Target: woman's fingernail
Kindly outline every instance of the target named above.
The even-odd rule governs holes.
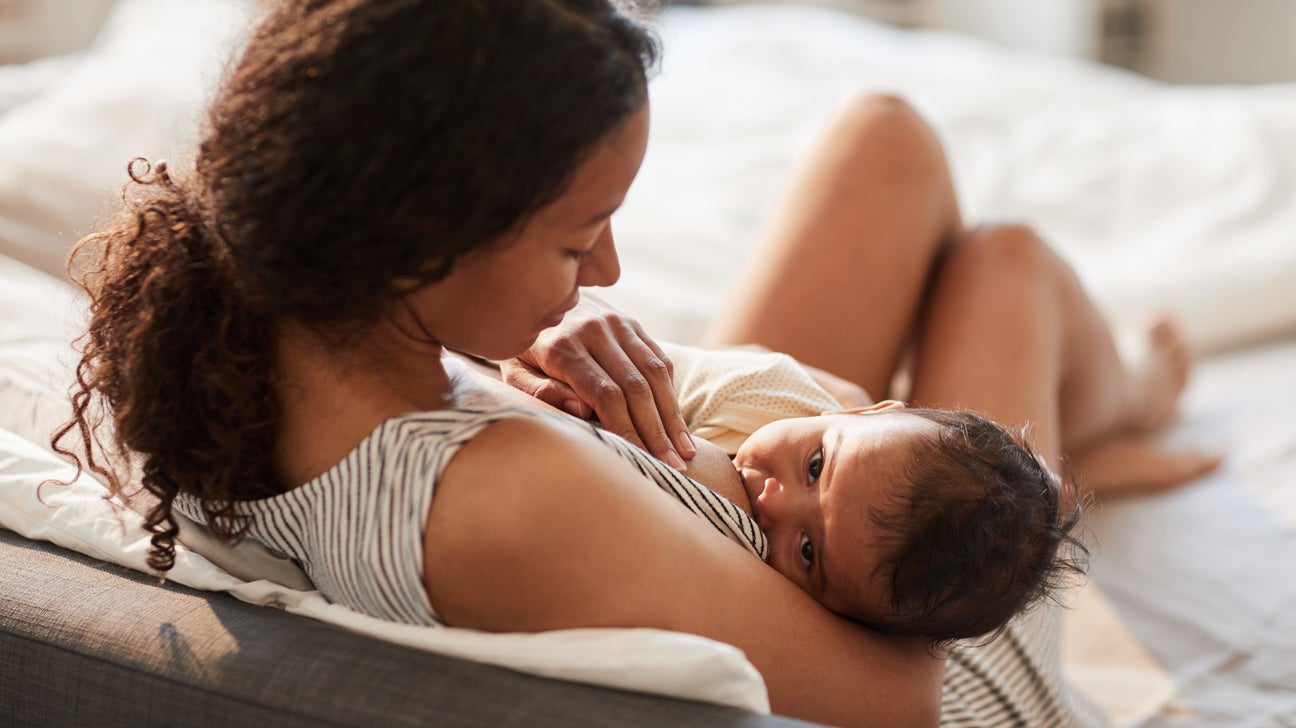
[[[572,415],[578,417],[583,417],[580,404],[577,400],[569,399],[564,401],[563,406],[563,410]]]
[[[687,466],[678,454],[672,450],[667,452],[663,459],[670,466],[682,472],[687,470]]]
[[[690,434],[686,431],[681,431],[678,439],[680,447],[684,454],[691,458],[697,454],[696,446]]]

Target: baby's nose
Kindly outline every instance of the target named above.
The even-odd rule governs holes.
[[[765,481],[762,491],[757,497],[754,510],[757,518],[757,522],[761,529],[766,531],[787,517],[791,506],[789,495],[781,485],[778,480],[773,477],[768,477]]]

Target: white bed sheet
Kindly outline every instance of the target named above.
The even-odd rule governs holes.
[[[1221,471],[1179,491],[1156,497],[1105,504],[1090,522],[1098,549],[1092,573],[1128,628],[1179,682],[1179,697],[1147,725],[1152,726],[1296,726],[1296,415],[1296,338],[1206,359],[1188,393],[1182,422],[1168,434],[1172,440],[1221,448],[1227,455]]]

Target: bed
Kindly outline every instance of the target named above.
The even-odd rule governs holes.
[[[947,34],[895,30],[836,12],[784,4],[718,8],[670,7],[658,19],[665,60],[652,88],[652,136],[644,168],[615,222],[624,276],[606,297],[641,320],[654,336],[686,342],[696,339],[721,300],[795,160],[833,110],[864,90],[901,94],[932,120],[946,144],[967,219],[1009,218],[1032,223],[1068,258],[1117,326],[1133,330],[1154,311],[1179,315],[1204,358],[1169,440],[1224,450],[1222,470],[1172,494],[1104,503],[1086,521],[1095,550],[1091,577],[1068,624],[1071,675],[1123,726],[1296,726],[1296,406],[1296,87],[1171,87],[1093,64],[1014,52]],[[131,156],[183,157],[201,105],[253,6],[237,0],[121,0],[95,46],[83,53],[0,70],[0,255],[0,428],[31,433],[57,417],[58,398],[13,395],[57,389],[80,303],[57,279],[69,246],[102,216]],[[743,660],[662,634],[575,654],[571,643],[538,646],[531,664],[517,664],[518,646],[504,643],[496,668],[480,666],[484,647],[438,647],[433,667],[345,620],[307,619],[147,579],[96,559],[129,564],[131,558],[96,552],[94,528],[20,522],[0,504],[0,550],[8,564],[45,564],[22,573],[33,599],[56,600],[58,593],[31,587],[48,569],[109,596],[115,580],[137,600],[197,599],[230,635],[263,618],[258,635],[301,629],[337,648],[335,655],[401,661],[400,679],[452,672],[458,703],[439,695],[397,704],[402,721],[418,724],[439,713],[482,723],[531,722],[555,705],[551,722],[711,724],[769,720],[744,688]],[[95,664],[127,660],[88,616],[59,635],[59,648]],[[191,647],[194,660],[178,674],[238,697],[253,688],[203,661],[240,653]],[[0,706],[21,724],[49,716],[21,699],[24,662],[0,661]],[[365,722],[350,710],[302,712],[299,703],[243,700],[259,720]],[[696,646],[712,677],[686,680],[697,692],[644,677],[679,670]],[[17,603],[0,595],[0,620],[9,654],[37,639],[16,623]],[[106,674],[62,715],[83,717],[111,702]],[[17,463],[24,444],[0,437],[0,462]],[[187,623],[152,611],[153,633]],[[600,683],[639,694],[580,686],[612,672],[622,679]],[[265,670],[248,654],[242,670]]]

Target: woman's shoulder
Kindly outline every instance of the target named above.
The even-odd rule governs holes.
[[[489,427],[502,421],[535,423],[524,429],[528,432],[560,427],[559,416],[541,411],[517,407],[488,407],[484,408],[460,408],[402,413],[383,420],[366,436],[330,466],[321,469],[318,474],[276,496],[238,503],[236,510],[241,513],[253,515],[290,506],[297,509],[309,508],[311,503],[335,493],[378,493],[394,489],[408,489],[422,483],[435,486],[446,467],[464,446]],[[505,429],[510,432],[518,431],[516,427]]]
[[[380,423],[366,440],[387,443],[446,440],[452,442],[460,442],[463,437],[470,438],[478,432],[500,421],[509,420],[544,421],[546,413],[537,410],[513,406],[461,408],[409,412],[393,416]]]
[[[645,486],[642,472],[607,448],[589,446],[588,436],[553,420],[514,417],[489,428],[467,445],[446,471],[424,529],[424,581],[431,601],[448,624],[492,631],[521,631],[618,626],[653,627],[702,635],[739,646],[768,680],[776,708],[842,723],[844,707],[895,725],[898,715],[922,714],[939,694],[939,661],[927,657],[924,644],[893,642],[831,615],[802,591],[657,488]]]
[[[563,427],[561,420],[571,418],[533,409],[510,406],[481,408],[461,408],[403,413],[384,420],[336,466],[311,482],[326,478],[331,472],[360,460],[389,462],[394,459],[413,457],[425,457],[432,453],[439,453],[448,460],[483,431],[501,421],[517,421],[535,424],[521,428],[529,430]]]

